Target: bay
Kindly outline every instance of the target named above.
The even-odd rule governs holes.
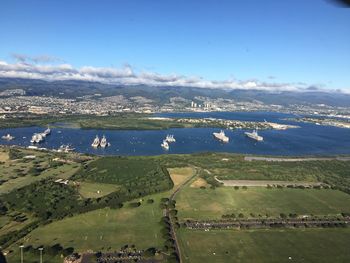
[[[285,124],[297,125],[301,128],[284,130],[267,130],[259,131],[259,135],[264,137],[264,142],[257,142],[243,135],[246,130],[225,130],[226,135],[230,138],[230,143],[222,143],[212,137],[212,133],[220,130],[216,128],[181,128],[165,130],[112,130],[60,128],[52,128],[52,134],[39,146],[50,149],[57,149],[63,144],[71,144],[77,152],[101,155],[148,155],[171,154],[179,154],[205,152],[224,152],[250,154],[295,156],[306,155],[329,155],[350,154],[350,129],[346,129],[328,126],[322,126],[306,123],[297,123],[286,119],[295,115],[272,112],[211,112],[209,113],[170,113],[158,114],[154,116],[169,117],[175,117],[216,118],[251,121],[267,121]],[[9,145],[29,146],[31,137],[33,133],[43,132],[46,127],[31,127],[4,129],[0,130],[0,136],[9,133],[17,138],[11,141],[0,140],[0,144]],[[99,148],[95,149],[90,146],[96,135],[105,135],[112,146],[103,149]],[[167,134],[173,134],[177,142],[170,144],[170,148],[167,152],[160,145]]]

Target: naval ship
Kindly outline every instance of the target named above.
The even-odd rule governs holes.
[[[35,133],[32,137],[30,142],[33,143],[40,143],[44,141],[44,137],[42,133]]]
[[[220,133],[214,132],[213,135],[215,138],[223,142],[229,142],[229,137],[226,136],[223,130],[221,130]]]
[[[110,146],[110,143],[108,143],[106,138],[103,134],[103,136],[100,142],[100,147],[104,148]]]
[[[168,140],[163,140],[162,145],[161,143],[161,147],[165,149],[165,150],[169,150],[169,145],[167,141]]]
[[[96,148],[100,146],[100,140],[97,134],[92,144],[90,145],[95,148]]]
[[[169,143],[176,142],[176,138],[175,140],[174,135],[167,135],[165,140]]]
[[[14,139],[15,137],[9,134],[3,136],[1,137],[4,141],[5,140],[9,141]]]
[[[258,134],[257,130],[252,131],[254,132],[245,132],[245,135],[248,137],[257,141],[263,141],[263,137],[258,135]]]

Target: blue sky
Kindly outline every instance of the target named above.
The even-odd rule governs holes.
[[[211,80],[237,79],[246,81],[256,79],[262,82],[295,83],[301,82],[328,88],[350,89],[350,9],[337,7],[326,0],[221,0],[172,0],[130,0],[126,1],[110,0],[86,0],[82,1],[74,0],[41,1],[27,0],[0,0],[0,60],[13,64],[14,60],[10,55],[15,53],[36,56],[44,55],[57,57],[62,60],[54,63],[67,63],[77,68],[85,66],[102,67],[118,67],[129,63],[133,70],[201,77]]]

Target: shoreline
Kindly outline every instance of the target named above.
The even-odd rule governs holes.
[[[206,156],[211,155],[221,155],[224,157],[222,161],[227,161],[225,157],[242,157],[246,162],[255,161],[259,161],[274,162],[267,159],[279,159],[275,162],[300,162],[321,161],[350,161],[350,154],[335,154],[303,155],[274,155],[266,154],[262,155],[228,152],[207,151],[192,153],[173,153],[150,155],[127,155],[119,154],[103,155],[95,154],[73,151],[70,152],[70,154],[84,155],[88,156],[105,157],[119,157],[136,158],[140,157],[151,158],[156,158],[164,156],[181,156],[202,155]],[[59,153],[57,149],[41,148],[29,148],[25,146],[15,145],[8,145],[0,144],[0,149],[13,148],[17,148],[31,151],[46,152]],[[67,153],[61,152],[63,154]]]

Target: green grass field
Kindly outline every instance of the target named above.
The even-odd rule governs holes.
[[[350,195],[344,193],[337,190],[296,189],[291,189],[287,188],[281,189],[269,189],[261,187],[251,187],[245,190],[243,189],[236,190],[232,187],[222,187],[214,189],[202,189],[186,187],[178,194],[176,207],[180,218],[184,219],[188,218],[199,219],[220,219],[223,214],[236,214],[243,213],[247,218],[252,212],[255,216],[262,215],[277,216],[281,213],[289,214],[290,213],[295,213],[299,215],[310,214],[318,215],[337,214],[344,212],[350,212]]]
[[[81,182],[80,181],[78,190],[80,195],[85,198],[98,198],[109,194],[110,193],[117,191],[120,187],[117,185],[111,184],[93,183],[85,182]]]
[[[210,232],[182,229],[178,230],[178,237],[181,249],[182,257],[184,262],[198,263],[205,262],[237,262],[241,263],[246,262],[252,262],[256,263],[261,262],[275,263],[292,262],[322,262],[326,263],[331,262],[349,262],[350,256],[350,251],[348,248],[350,240],[350,228],[342,229],[328,229],[266,230],[242,231],[236,230],[208,231]]]
[[[161,225],[162,211],[159,205],[162,197],[170,195],[168,192],[145,197],[140,207],[132,208],[126,203],[124,208],[118,209],[100,209],[60,220],[36,229],[23,239],[25,244],[34,246],[45,245],[52,245],[58,243],[65,247],[73,247],[78,251],[85,251],[90,250],[97,251],[101,250],[106,251],[113,251],[127,244],[134,244],[137,248],[144,249],[151,247],[162,247],[164,241],[161,235]],[[146,202],[151,197],[154,201],[153,205]]]
[[[166,155],[150,157],[99,157],[81,164],[75,163],[55,166],[51,159],[57,156],[51,153],[35,152],[37,160],[10,160],[5,153],[0,155],[0,177],[5,180],[0,187],[1,200],[10,209],[5,216],[0,216],[0,236],[14,230],[19,230],[35,219],[53,219],[51,223],[40,226],[19,240],[11,241],[5,249],[16,251],[8,256],[8,262],[19,262],[18,245],[23,242],[25,246],[51,246],[58,243],[66,248],[74,247],[76,251],[114,251],[127,244],[142,249],[153,247],[162,248],[164,244],[164,227],[160,222],[164,212],[160,207],[160,199],[171,195],[172,191],[196,173],[197,177],[183,187],[176,197],[176,207],[180,221],[187,219],[221,219],[222,215],[243,213],[245,217],[266,216],[275,217],[281,214],[316,215],[335,215],[345,212],[350,213],[350,195],[338,190],[329,190],[252,187],[236,190],[232,187],[217,187],[213,190],[210,185],[215,183],[214,174],[223,179],[263,179],[323,182],[329,179],[339,185],[347,185],[349,164],[345,162],[316,162],[293,164],[274,164],[259,162],[244,162],[242,156],[231,154]],[[178,235],[181,246],[184,252],[185,262],[290,262],[289,256],[298,262],[322,262],[317,260],[343,262],[349,258],[349,252],[343,248],[349,241],[350,229],[336,229],[254,230],[197,231],[180,228]],[[23,212],[29,219],[21,223],[16,222],[10,213]],[[35,176],[31,174],[19,176],[15,173],[33,172],[33,167],[43,167],[42,171]],[[66,186],[53,182],[55,178],[70,178],[70,184]],[[26,262],[35,262],[37,255],[28,254]],[[132,207],[131,203],[140,202],[142,206]],[[57,257],[48,262],[63,262]],[[335,246],[334,252],[326,250]],[[123,208],[113,209],[118,207],[123,202]],[[153,198],[154,203],[146,201]],[[23,186],[19,191],[14,189]],[[205,189],[198,188],[205,185]]]

